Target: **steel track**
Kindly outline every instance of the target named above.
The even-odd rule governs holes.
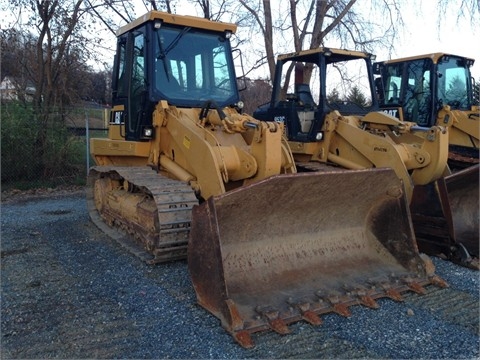
[[[191,220],[191,210],[198,202],[193,190],[189,185],[177,180],[168,178],[147,167],[122,167],[98,166],[90,169],[87,187],[87,206],[91,220],[103,231],[135,255],[148,263],[164,262],[186,258]],[[153,232],[140,224],[121,217],[118,213],[109,209],[102,209],[101,213],[97,210],[95,200],[95,182],[103,178],[108,178],[129,187],[123,190],[125,194],[130,193],[144,194],[147,201],[154,201],[158,216],[158,222]]]

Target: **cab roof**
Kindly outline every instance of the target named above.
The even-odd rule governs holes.
[[[160,20],[165,23],[181,26],[185,26],[221,32],[228,31],[235,33],[237,28],[236,24],[219,22],[213,21],[198,17],[173,14],[156,11],[150,11],[134,20],[128,24],[119,28],[116,34],[117,37],[149,21]]]
[[[426,59],[430,58],[433,62],[433,63],[437,64],[440,58],[444,56],[453,56],[463,58],[467,60],[471,60],[472,65],[475,60],[471,58],[469,58],[462,56],[449,53],[439,52],[435,52],[437,53],[431,53],[413,56],[383,61],[382,63],[389,64],[414,60]]]
[[[359,51],[330,48],[324,47],[314,48],[316,49],[303,50],[298,52],[283,54],[278,56],[278,61],[286,61],[290,60],[295,61],[300,61],[313,62],[316,60],[318,53],[323,53],[327,56],[331,58],[331,62],[345,61],[354,59],[369,58],[374,59],[375,55],[368,53]]]

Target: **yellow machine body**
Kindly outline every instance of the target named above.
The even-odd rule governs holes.
[[[464,168],[478,163],[479,156],[480,120],[480,108],[479,99],[474,97],[474,79],[471,75],[470,68],[474,63],[474,59],[448,53],[438,52],[396,59],[375,63],[374,68],[375,74],[379,76],[376,80],[380,108],[384,111],[395,116],[402,121],[414,122],[422,126],[449,126],[450,164],[451,168]]]
[[[349,315],[348,307],[354,305],[377,306],[375,299],[386,296],[400,301],[402,291],[424,292],[423,286],[430,284],[445,286],[435,275],[430,263],[421,257],[416,246],[408,205],[409,189],[391,169],[318,172],[298,174],[291,148],[285,136],[284,125],[276,121],[260,121],[241,112],[229,38],[235,30],[234,25],[153,11],[120,30],[112,84],[113,102],[108,138],[91,138],[90,149],[96,165],[89,170],[87,201],[91,219],[101,228],[147,262],[158,263],[188,257],[189,270],[199,303],[221,320],[222,324],[243,347],[253,346],[252,333],[263,330],[286,331],[286,324],[303,319],[319,325],[319,314],[331,312]],[[338,129],[344,124],[340,118],[332,118]],[[375,183],[375,190],[365,190],[365,185]]]

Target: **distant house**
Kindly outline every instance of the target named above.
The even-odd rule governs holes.
[[[14,77],[9,76],[5,76],[0,83],[0,98],[2,101],[17,100],[20,98],[24,98],[27,101],[32,101],[35,90],[35,86],[21,86],[19,82],[16,81]],[[24,96],[19,96],[21,94]]]
[[[14,100],[18,99],[16,87],[14,83],[12,78],[8,76],[7,76],[5,77],[4,77],[0,84],[0,98],[3,100]]]

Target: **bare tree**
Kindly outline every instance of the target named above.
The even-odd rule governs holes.
[[[380,48],[388,53],[392,53],[399,36],[404,29],[403,15],[406,10],[419,5],[417,0],[372,0],[368,1],[346,0],[297,0],[281,1],[259,0],[189,0],[192,5],[200,7],[205,17],[212,19],[237,23],[241,40],[238,43],[247,54],[249,75],[266,64],[268,68],[268,73],[271,79],[274,73],[275,59],[277,54],[314,48],[321,46],[328,46],[358,50],[374,53]],[[471,23],[475,23],[480,11],[480,0],[439,0],[437,6],[439,13],[439,27],[443,25],[444,13],[455,13],[460,18],[465,18]],[[310,76],[307,68],[306,77]]]
[[[172,9],[175,10],[175,1],[173,0],[143,0],[143,4],[144,3],[147,10],[163,10],[169,13],[173,13]],[[156,4],[158,3],[159,5]]]
[[[247,10],[255,20],[256,24],[262,33],[265,47],[265,51],[266,55],[264,58],[268,65],[270,74],[270,78],[273,79],[273,77],[275,66],[274,45],[273,42],[273,30],[272,15],[270,3],[270,0],[263,0],[261,9],[258,5],[256,8],[250,5],[248,1],[244,0],[238,0]]]
[[[204,18],[209,19],[211,19],[210,0],[196,0],[196,2],[200,7],[201,8],[204,15]]]
[[[27,89],[31,88],[33,83],[32,73],[30,64],[35,52],[35,39],[31,34],[22,32],[16,29],[7,29],[0,32],[0,42],[1,46],[0,55],[1,73],[2,81],[6,76],[12,81],[17,99],[25,105],[27,98]]]
[[[257,107],[270,101],[271,97],[272,88],[269,82],[270,81],[258,79],[254,80],[247,79],[247,85],[246,90],[241,92],[240,96],[245,105],[244,112],[248,114],[252,114],[257,108]]]
[[[132,5],[125,1],[115,0],[106,1],[98,0],[11,0],[8,10],[17,17],[12,28],[5,31],[20,41],[2,44],[2,57],[5,49],[11,56],[16,56],[15,64],[19,78],[34,89],[32,105],[38,132],[36,136],[34,149],[37,157],[43,159],[48,145],[48,129],[59,128],[65,125],[66,112],[69,106],[88,96],[87,89],[91,89],[91,83],[85,74],[90,71],[87,62],[97,56],[104,40],[96,34],[99,24],[113,31],[114,23],[118,23],[118,16],[124,21],[131,21],[129,14],[133,14]],[[8,46],[3,50],[3,45]]]
[[[478,17],[480,14],[480,0],[458,0],[454,1],[450,0],[439,0],[437,4],[438,14],[438,23],[441,27],[441,23],[444,17],[444,14],[455,9],[457,15],[457,19],[459,22],[463,18],[473,23],[478,21]]]
[[[480,79],[478,79],[474,86],[473,91],[473,103],[478,106],[480,106]]]
[[[360,50],[372,51],[374,47],[381,45],[391,49],[397,27],[402,25],[401,13],[398,6],[403,0],[395,0],[388,2],[381,0],[371,0],[370,5],[370,11],[365,10],[365,2],[357,4],[357,0],[290,0],[287,7],[282,10],[278,8],[272,13],[270,0],[264,0],[255,7],[249,1],[240,0],[240,2],[256,21],[255,25],[261,32],[264,37],[265,51],[264,59],[268,65],[270,77],[273,78],[275,62],[274,54],[281,52],[285,44],[290,47],[289,52],[315,48],[330,43],[339,44],[338,47]],[[386,15],[386,24],[376,24],[370,19],[371,8]],[[310,69],[306,69],[306,79],[310,76]],[[273,43],[276,38],[277,44]]]

